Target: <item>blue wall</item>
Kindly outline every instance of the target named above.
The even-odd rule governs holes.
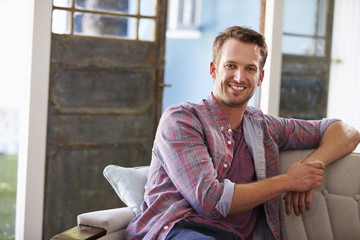
[[[166,61],[164,83],[173,85],[164,89],[163,102],[163,109],[166,109],[170,105],[182,102],[198,102],[202,99],[207,97],[212,90],[213,86],[213,81],[208,70],[212,59],[212,44],[214,39],[218,33],[223,31],[227,27],[235,25],[246,26],[258,31],[260,24],[260,14],[261,0],[202,0],[202,5],[201,38],[195,39],[181,39],[167,38],[165,57]]]

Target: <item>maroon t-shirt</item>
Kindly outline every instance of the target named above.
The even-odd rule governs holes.
[[[233,130],[234,144],[234,154],[232,164],[226,176],[226,178],[230,180],[236,184],[243,183],[249,183],[257,180],[256,178],[253,160],[245,141],[242,126],[242,124],[240,130]],[[256,219],[258,214],[258,207],[237,215],[228,216],[223,219],[210,219],[199,215],[195,212],[187,217],[187,220],[189,220],[218,227],[227,231],[235,233],[243,239],[252,239],[253,235],[253,231],[256,223]]]

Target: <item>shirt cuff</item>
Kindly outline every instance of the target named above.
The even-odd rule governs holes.
[[[234,190],[234,186],[235,184],[228,179],[225,179],[224,182],[224,188],[222,196],[218,203],[217,202],[216,208],[224,217],[228,215],[231,206]]]
[[[320,133],[322,137],[323,135],[329,126],[337,121],[340,121],[340,119],[333,119],[327,118],[323,118],[320,123]]]

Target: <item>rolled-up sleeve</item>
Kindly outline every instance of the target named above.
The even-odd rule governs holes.
[[[217,204],[216,207],[219,212],[224,216],[227,216],[230,210],[231,205],[234,192],[234,186],[235,184],[228,179],[225,179],[224,182],[224,190],[220,200]]]
[[[320,123],[320,135],[323,136],[323,135],[329,126],[334,123],[338,121],[340,121],[340,119],[327,118],[323,118]]]

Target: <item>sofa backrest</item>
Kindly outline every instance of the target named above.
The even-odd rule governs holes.
[[[360,239],[360,153],[352,153],[328,165],[326,168],[322,185],[316,189],[313,198],[311,210],[307,212],[300,217],[297,217],[293,214],[287,217],[284,213],[285,218],[286,231],[288,239],[318,239]],[[292,163],[303,159],[314,150],[292,150],[280,153],[280,172],[284,173]],[[284,212],[284,207],[281,208]]]

